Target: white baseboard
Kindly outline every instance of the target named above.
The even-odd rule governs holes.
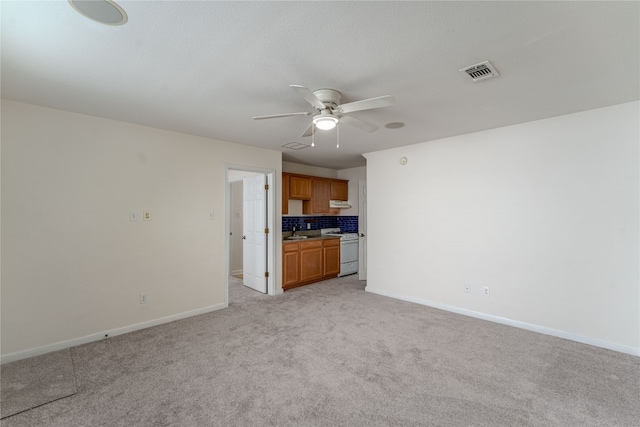
[[[557,337],[581,343],[603,348],[635,356],[640,356],[640,348],[636,348],[608,342],[567,332],[533,324],[473,311],[454,306],[428,300],[407,296],[365,286],[365,291],[384,296],[415,303],[463,315],[523,329],[543,334]]]
[[[8,354],[0,357],[0,364],[8,363],[68,348],[123,334],[167,323],[186,318],[219,310],[228,306],[224,303],[214,305],[165,317],[123,327],[92,334],[86,336],[56,343],[23,351]]]

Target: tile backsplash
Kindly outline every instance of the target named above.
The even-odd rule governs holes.
[[[302,217],[282,217],[282,231],[291,231],[294,225],[304,230],[307,230],[307,220],[311,225],[311,230],[317,230],[325,228],[340,228],[342,232],[358,232],[358,216],[306,216]]]
[[[343,233],[358,233],[358,216],[338,216],[337,221],[338,225]]]

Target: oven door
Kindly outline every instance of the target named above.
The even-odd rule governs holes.
[[[358,262],[358,240],[350,240],[348,241],[341,241],[340,246],[340,260],[341,264],[353,262]]]

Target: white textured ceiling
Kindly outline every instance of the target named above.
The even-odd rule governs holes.
[[[129,21],[124,26],[105,26],[82,17],[65,1],[2,1],[2,97],[49,107],[283,151],[283,160],[336,169],[365,165],[363,153],[637,100],[640,96],[640,2],[242,2],[116,1],[128,13]],[[310,143],[309,139],[301,137],[311,118],[300,116],[253,122],[252,116],[314,110],[288,87],[292,83],[311,88],[332,88],[343,92],[343,103],[383,95],[395,96],[396,106],[351,114],[381,126],[374,134],[344,125],[340,127],[340,149],[335,148],[335,132],[317,134],[316,147],[295,151],[279,147],[290,141]],[[481,83],[473,83],[457,70],[489,59],[502,75]],[[407,126],[393,130],[383,127],[390,122],[404,122]]]

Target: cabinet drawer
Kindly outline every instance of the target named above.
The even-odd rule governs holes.
[[[303,250],[316,248],[320,248],[324,245],[323,244],[322,240],[317,240],[313,241],[301,242],[299,243],[300,247],[300,250]]]
[[[331,239],[327,239],[323,241],[323,246],[326,247],[335,246],[339,246],[340,244],[340,239],[338,238],[335,238]]]
[[[289,252],[298,251],[299,249],[299,244],[298,242],[295,242],[291,243],[284,243],[282,247],[283,247],[283,252]]]

